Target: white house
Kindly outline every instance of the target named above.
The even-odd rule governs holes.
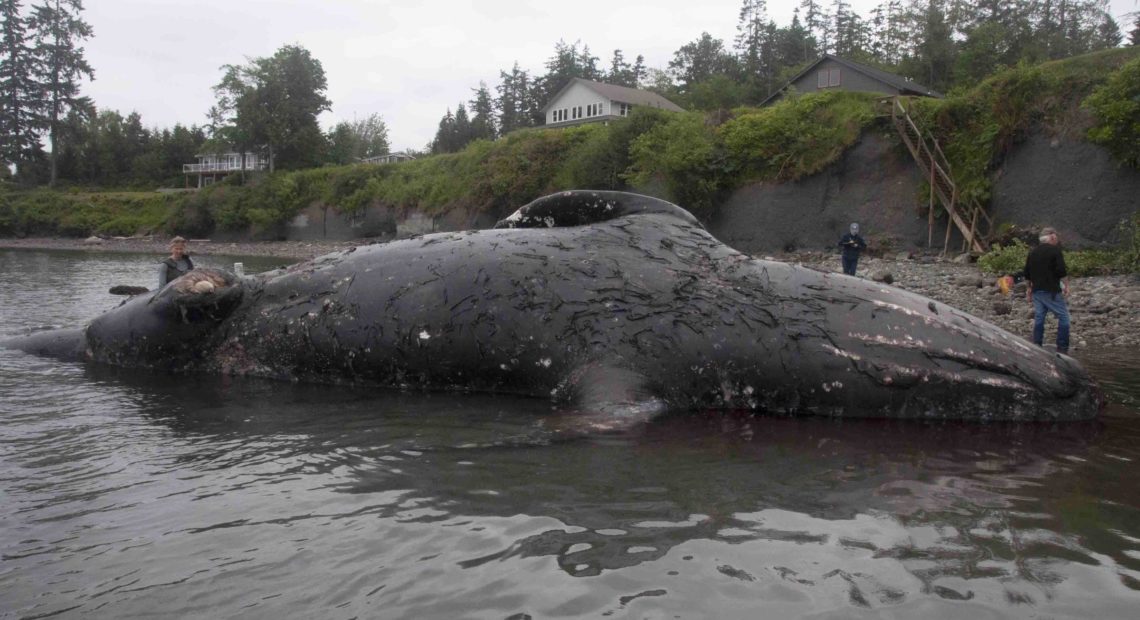
[[[375,164],[392,163],[396,163],[406,161],[410,161],[416,159],[414,156],[406,152],[392,152],[376,156],[360,159],[361,163]]]
[[[266,169],[268,165],[268,159],[251,152],[241,153],[233,152],[225,153],[197,154],[198,163],[188,164],[183,164],[183,171],[188,186],[190,176],[197,175],[197,188],[212,184],[219,178],[233,172],[246,171],[257,171]]]
[[[652,107],[672,111],[683,111],[680,107],[656,93],[628,87],[574,78],[553,97],[543,109],[547,126],[568,126],[592,122],[604,122],[628,116],[634,106]]]

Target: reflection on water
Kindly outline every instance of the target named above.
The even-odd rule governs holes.
[[[212,377],[186,377],[65,364],[0,349],[0,617],[70,616],[349,617],[535,618],[561,616],[776,618],[795,617],[1132,617],[1140,596],[1140,485],[1132,473],[1140,456],[1139,361],[1105,352],[1086,360],[1117,403],[1101,421],[1074,424],[978,425],[803,419],[727,414],[673,414],[621,435],[576,435],[556,430],[549,402],[473,395],[410,394]],[[45,324],[75,325],[114,304],[105,289],[153,266],[145,259],[0,251],[0,337]]]

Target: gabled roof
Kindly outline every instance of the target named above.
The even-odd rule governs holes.
[[[887,85],[897,90],[902,94],[926,96],[937,98],[942,98],[942,94],[921,84],[900,76],[866,65],[828,54],[825,54],[796,75],[783,86],[759,104],[762,106],[779,96],[792,84],[815,69],[818,65],[826,60],[831,60],[848,68]]]
[[[684,111],[679,106],[658,94],[653,92],[617,85],[587,80],[582,78],[573,78],[549,100],[542,110],[545,113],[553,103],[575,84],[581,84],[608,100],[634,105],[654,107],[671,111]]]

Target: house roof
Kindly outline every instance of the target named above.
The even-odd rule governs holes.
[[[658,94],[650,91],[588,80],[581,78],[574,78],[554,95],[543,108],[543,113],[568,90],[575,84],[581,84],[600,95],[610,100],[633,105],[655,107],[671,111],[683,111],[680,107]]]
[[[941,98],[942,94],[907,78],[866,65],[828,54],[825,54],[808,66],[762,102],[761,106],[765,105],[780,95],[792,84],[815,69],[818,65],[826,60],[830,60],[894,88],[901,93]]]

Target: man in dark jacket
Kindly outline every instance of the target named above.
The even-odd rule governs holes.
[[[850,225],[850,232],[843,235],[838,245],[841,249],[842,253],[842,262],[843,272],[848,275],[855,275],[858,261],[861,251],[867,247],[867,245],[863,238],[859,235],[859,226],[857,222]]]
[[[159,266],[159,279],[158,288],[160,289],[173,280],[192,270],[194,267],[189,255],[186,251],[186,239],[176,235],[170,242],[171,255],[161,262]]]
[[[1066,301],[1068,290],[1066,278],[1067,272],[1063,254],[1059,244],[1059,237],[1053,228],[1043,228],[1039,238],[1040,244],[1029,253],[1024,270],[1025,277],[1030,282],[1027,291],[1027,298],[1034,305],[1035,315],[1033,333],[1033,342],[1038,345],[1043,345],[1045,318],[1050,311],[1057,316],[1058,326],[1056,340],[1057,352],[1068,353],[1070,332],[1070,317]]]

